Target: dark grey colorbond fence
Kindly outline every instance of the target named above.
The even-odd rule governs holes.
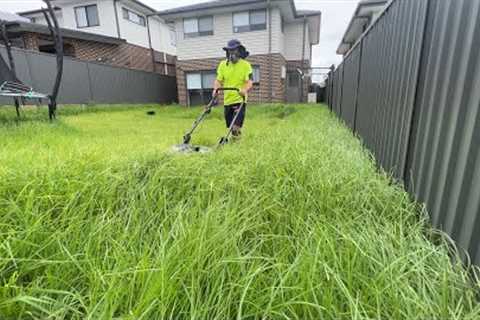
[[[327,98],[331,109],[345,121],[373,153],[380,165],[404,183],[409,192],[420,202],[425,203],[434,225],[450,234],[460,247],[468,251],[476,264],[480,263],[480,0],[396,0],[391,2],[383,14],[368,31],[329,78]]]
[[[110,104],[139,103],[171,103],[177,101],[176,79],[172,77],[141,71],[82,61],[66,57],[64,64],[64,73],[59,95],[59,103],[70,104],[103,103]],[[12,49],[16,65],[17,75],[21,81],[37,90],[35,91],[50,94],[56,73],[56,65],[55,56],[36,52],[17,49]],[[12,104],[11,99],[1,98],[0,104]],[[6,59],[6,49],[0,45],[0,53]]]

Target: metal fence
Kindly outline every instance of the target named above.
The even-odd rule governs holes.
[[[113,104],[136,103],[171,103],[177,101],[176,78],[147,72],[115,67],[107,65],[83,61],[66,57],[64,63],[64,75],[58,99],[59,103],[70,104],[104,103]],[[12,48],[18,78],[36,91],[50,94],[56,73],[56,65],[55,56],[41,53]],[[12,104],[12,99],[0,98],[0,104]],[[6,49],[0,45],[0,52],[6,60]]]
[[[380,165],[404,183],[407,189],[418,201],[425,203],[433,224],[451,235],[460,248],[467,250],[475,263],[480,265],[480,50],[480,0],[394,0],[390,4],[329,78],[327,94],[329,105],[363,141],[376,157]]]

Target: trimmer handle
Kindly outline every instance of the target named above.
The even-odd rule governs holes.
[[[223,88],[218,88],[216,91],[216,96],[214,97],[218,96],[218,92],[221,91],[235,91],[239,92],[241,91],[237,88],[231,87],[221,87]],[[242,96],[243,101],[245,102],[245,96]]]
[[[235,91],[239,92],[240,90],[238,88],[230,87],[221,87],[223,88],[218,88],[217,91]]]

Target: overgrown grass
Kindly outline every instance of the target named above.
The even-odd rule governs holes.
[[[0,134],[0,318],[109,319],[479,319],[480,311],[476,299],[478,284],[469,280],[467,270],[449,257],[448,242],[432,245],[433,235],[420,208],[384,174],[378,173],[370,156],[342,125],[324,108],[307,106],[262,106],[248,109],[247,127],[243,140],[212,154],[182,156],[166,153],[170,145],[180,142],[183,133],[199,110],[157,106],[107,112],[104,108],[62,110],[60,120],[54,123],[37,120],[47,115],[30,112],[26,117],[34,120],[15,122],[12,110],[2,111]],[[217,110],[194,138],[196,142],[212,146],[224,132],[221,111]],[[158,113],[151,118],[144,113],[152,108]]]

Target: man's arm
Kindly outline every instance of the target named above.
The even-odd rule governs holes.
[[[222,88],[223,87],[223,83],[216,79],[215,79],[214,83],[213,96],[216,96],[218,93],[218,89]]]
[[[240,94],[243,96],[246,96],[250,90],[251,90],[253,86],[253,82],[252,80],[248,80],[245,84],[245,86],[240,90]]]

